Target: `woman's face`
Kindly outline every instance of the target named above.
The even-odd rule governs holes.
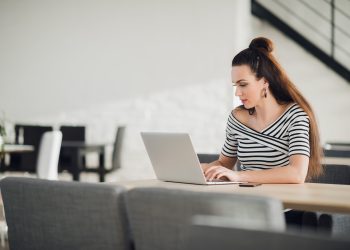
[[[241,65],[239,66],[233,66],[231,71],[232,83],[236,88],[235,95],[240,98],[245,108],[248,109],[252,108],[258,105],[261,100],[262,100],[263,96],[264,86],[266,89],[266,82],[264,78],[257,80],[254,74],[250,69],[250,67],[246,65]]]

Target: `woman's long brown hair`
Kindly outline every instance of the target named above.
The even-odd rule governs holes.
[[[308,115],[310,123],[309,137],[310,149],[310,156],[307,176],[306,180],[311,180],[320,175],[323,171],[321,163],[321,159],[323,152],[320,144],[318,127],[314,113],[310,105],[301,93],[291,81],[283,69],[272,54],[273,48],[273,44],[271,40],[261,37],[259,37],[252,40],[248,49],[243,50],[234,57],[232,61],[232,66],[248,65],[258,80],[264,77],[269,84],[269,89],[279,104],[297,103]],[[249,109],[249,114],[253,114],[255,112],[255,108]]]

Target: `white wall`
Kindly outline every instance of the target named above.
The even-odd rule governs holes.
[[[226,79],[231,57],[237,44],[233,32],[237,24],[237,16],[239,1],[223,0],[219,2],[197,0],[185,1],[164,1],[160,0],[138,1],[109,0],[39,1],[0,0],[0,29],[1,33],[0,60],[1,107],[14,120],[30,121],[34,117],[80,108],[91,107],[98,103],[133,97],[145,96],[156,91],[167,89],[173,89],[194,84],[205,84],[219,78]]]
[[[190,0],[182,1],[105,1],[5,1],[1,0],[0,5],[0,29],[2,36],[0,50],[0,106],[13,122],[44,123],[58,125],[63,123],[87,125],[87,140],[91,142],[109,142],[113,141],[116,126],[122,124],[127,125],[127,133],[123,156],[123,170],[118,172],[112,179],[155,177],[139,135],[142,130],[188,131],[198,152],[219,152],[224,139],[225,124],[232,105],[232,91],[230,75],[230,65],[232,57],[247,42],[246,37],[249,32],[249,1],[242,0],[236,1],[227,0],[215,1]]]

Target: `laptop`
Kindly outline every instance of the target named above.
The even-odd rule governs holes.
[[[172,133],[150,132],[141,132],[141,136],[152,164],[155,173],[158,179],[163,181],[187,183],[208,185],[211,184],[237,184],[243,182],[236,182],[220,180],[207,181],[203,172],[198,158],[193,147],[190,137],[187,133]]]

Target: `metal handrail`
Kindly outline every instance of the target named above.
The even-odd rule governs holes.
[[[329,45],[329,50],[320,47],[315,43],[313,38],[307,38],[297,29],[292,28],[288,22],[281,17],[276,16],[265,0],[262,4],[259,0],[251,0],[252,4],[252,13],[261,18],[268,20],[273,25],[282,31],[288,36],[300,44],[311,53],[317,57],[327,65],[350,82],[350,65],[341,60],[340,59],[339,55],[346,56],[343,58],[350,58],[350,51],[347,42],[343,43],[337,42],[336,34],[341,34],[344,39],[350,39],[350,33],[347,29],[342,27],[339,23],[335,23],[335,19],[340,15],[345,22],[350,21],[350,16],[346,11],[339,8],[336,4],[336,0],[324,0],[329,6],[330,12],[329,16],[317,9],[317,5],[312,5],[305,0],[298,0],[299,6],[313,12],[316,16],[329,23],[330,30],[328,34],[317,29],[317,25],[305,16],[300,15],[295,9],[284,2],[280,0],[270,0],[275,6],[295,17],[295,19],[309,29],[313,30],[314,34]]]
[[[310,5],[302,0],[297,0],[301,3],[307,8],[309,9],[324,20],[329,21],[331,26],[331,33],[330,35],[331,39],[329,39],[326,35],[319,31],[314,29],[315,27],[309,22],[282,2],[278,0],[273,0],[275,3],[288,12],[292,14],[301,22],[307,26],[320,36],[323,40],[329,41],[330,45],[331,57],[334,58],[334,52],[335,48],[339,49],[350,57],[350,51],[348,51],[343,47],[335,42],[335,30],[337,30],[349,38],[350,38],[350,34],[343,29],[337,25],[336,26],[334,21],[335,17],[335,10],[336,12],[335,4],[335,0],[331,0],[330,2],[325,1],[330,4],[331,8],[331,19],[329,19]]]

